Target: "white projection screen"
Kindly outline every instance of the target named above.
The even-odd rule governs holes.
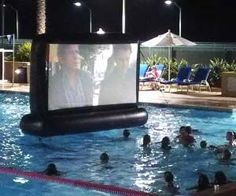
[[[137,57],[138,51],[138,43],[133,43],[131,44],[49,44],[48,83],[48,110],[53,110],[80,107],[132,103],[136,103],[136,87],[137,89],[136,80]]]

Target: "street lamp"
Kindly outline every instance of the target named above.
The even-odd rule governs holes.
[[[126,18],[125,11],[126,1],[124,0],[122,0],[122,34],[125,34],[126,28],[125,30],[126,24]]]
[[[18,15],[19,17],[18,10],[9,4],[3,4],[3,7],[8,7],[12,9],[15,13],[16,21],[16,38],[18,41],[19,37],[19,19]]]
[[[4,36],[5,32],[5,28],[4,30],[5,24],[4,25],[5,22],[5,13],[4,4],[4,0],[2,0],[1,3],[1,35]]]
[[[167,5],[169,5],[174,4],[179,10],[179,35],[181,38],[181,25],[182,11],[180,6],[175,2],[170,0],[166,0],[165,3]]]
[[[89,11],[89,27],[90,31],[88,32],[92,33],[92,11],[86,4],[79,1],[77,2],[75,2],[74,5],[78,7],[81,7],[82,5],[88,9]]]

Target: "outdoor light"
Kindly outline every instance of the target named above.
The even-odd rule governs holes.
[[[21,74],[21,69],[16,69],[15,72],[17,75]]]
[[[82,6],[81,5],[81,3],[79,2],[75,2],[74,5],[78,7]]]
[[[175,2],[170,0],[166,0],[165,3],[167,5],[169,5],[174,4],[179,10],[179,35],[181,38],[181,25],[182,11],[180,6]]]
[[[105,34],[105,32],[102,28],[98,28],[100,29],[95,33],[100,34]]]
[[[172,1],[170,0],[166,0],[165,3],[165,4],[170,5],[172,4]]]
[[[74,5],[78,7],[84,6],[85,7],[89,10],[89,32],[92,33],[92,11],[85,3],[78,1],[79,2],[75,2]]]

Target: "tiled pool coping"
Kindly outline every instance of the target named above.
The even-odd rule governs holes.
[[[139,102],[139,105],[151,105],[161,107],[168,107],[184,109],[190,109],[207,110],[223,112],[236,112],[236,107],[235,109],[231,108],[220,107],[204,106],[188,105],[169,104],[161,103],[157,103],[143,102]]]

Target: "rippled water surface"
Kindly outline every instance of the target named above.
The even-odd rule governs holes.
[[[197,183],[198,171],[206,173],[212,181],[215,170],[223,170],[231,180],[235,179],[236,173],[234,160],[229,164],[221,164],[212,153],[199,149],[199,142],[204,139],[210,144],[218,145],[225,143],[225,131],[236,128],[236,113],[211,111],[191,109],[175,109],[168,107],[159,107],[144,105],[149,114],[149,121],[143,126],[131,128],[131,136],[129,140],[122,139],[122,130],[115,130],[56,137],[42,138],[24,135],[19,128],[19,124],[21,117],[25,114],[29,113],[29,98],[27,95],[15,94],[6,94],[0,93],[0,138],[2,142],[0,144],[0,160],[1,167],[8,167],[20,169],[26,171],[43,171],[47,165],[52,162],[56,164],[59,170],[63,172],[63,177],[73,179],[79,179],[104,184],[109,184],[137,190],[162,194],[166,194],[164,187],[163,173],[168,170],[173,172],[175,176],[175,183],[180,186],[180,191],[183,196],[190,193],[185,189]],[[59,184],[27,179],[21,177],[4,175],[0,174],[0,183],[1,195],[102,195],[109,195],[107,194],[91,190],[91,191]],[[177,144],[173,141],[176,136],[181,125],[190,125],[199,131],[193,134],[196,140],[195,148],[187,148]],[[171,144],[173,148],[170,152],[163,152],[160,148],[160,141],[165,136],[169,136],[172,142]],[[143,134],[150,134],[152,142],[150,148],[144,150],[141,146]],[[101,165],[99,159],[99,155],[103,152],[107,152],[110,157],[109,165]]]

